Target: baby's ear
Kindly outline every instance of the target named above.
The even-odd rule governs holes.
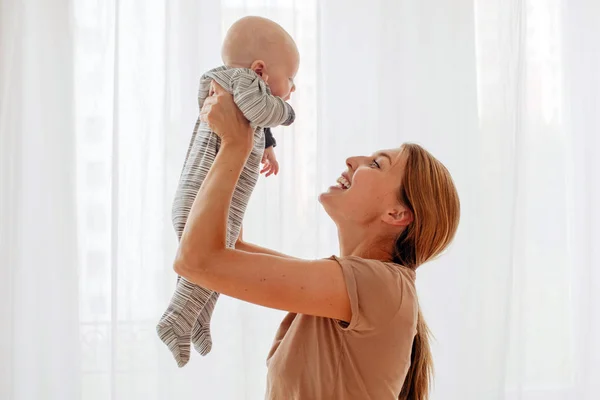
[[[264,61],[260,60],[255,60],[252,64],[250,68],[252,70],[258,75],[266,82],[268,81],[268,76],[266,73],[266,65]]]

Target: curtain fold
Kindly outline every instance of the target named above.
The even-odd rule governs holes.
[[[600,151],[600,140],[598,136],[600,129],[600,79],[597,72],[600,68],[600,43],[595,38],[598,28],[598,18],[600,14],[600,4],[587,0],[578,0],[563,8],[562,20],[565,27],[563,41],[565,87],[564,91],[563,106],[565,110],[565,135],[572,140],[568,148],[570,164],[566,192],[571,212],[568,229],[570,254],[573,268],[570,272],[572,305],[573,314],[570,321],[573,332],[573,364],[576,368],[572,376],[575,398],[594,399],[600,391],[600,383],[597,379],[600,363],[600,347],[596,338],[600,336],[600,297],[597,290],[600,285],[600,251],[598,247],[600,240],[600,214],[597,207],[600,202],[600,161],[597,155]]]
[[[47,2],[34,1],[26,3],[2,2],[2,68],[1,75],[2,175],[2,317],[3,321],[2,360],[2,397],[23,399],[44,398],[78,398],[81,388],[78,300],[78,235],[76,221],[76,193],[74,161],[75,155],[73,53],[71,8],[68,1]]]

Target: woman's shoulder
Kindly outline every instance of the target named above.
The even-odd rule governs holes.
[[[383,274],[400,275],[414,284],[416,278],[416,274],[414,270],[399,264],[389,261],[366,258],[353,255],[339,257],[337,256],[333,255],[329,258],[336,261],[341,265],[349,264],[358,268],[363,267],[367,268],[368,270],[378,272]]]
[[[414,270],[392,262],[355,256],[344,256],[342,257],[332,256],[331,259],[336,261],[341,266],[346,283],[349,289],[355,288],[360,291],[374,295],[386,297],[393,299],[400,296],[405,300],[416,301],[417,297],[415,283],[416,275]]]
[[[347,256],[339,257],[333,255],[331,259],[337,261],[341,268],[345,279],[352,312],[352,320],[349,325],[348,330],[372,330],[378,327],[386,326],[390,321],[394,320],[403,323],[408,320],[413,321],[416,317],[418,300],[415,285],[415,271],[395,263],[387,261],[365,258],[357,256]]]

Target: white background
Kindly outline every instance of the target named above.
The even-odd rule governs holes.
[[[455,243],[443,257],[419,269],[417,283],[424,313],[434,333],[436,376],[433,400],[590,400],[600,398],[600,271],[600,77],[600,3],[595,0],[237,0],[26,0],[0,0],[0,398],[10,400],[262,399],[264,393],[266,356],[282,313],[221,297],[213,322],[214,351],[206,358],[196,356],[180,371],[153,329],[176,284],[172,264],[177,241],[170,221],[171,202],[197,112],[197,80],[204,71],[220,64],[219,49],[224,30],[237,18],[250,14],[267,16],[282,24],[297,40],[302,57],[293,104],[299,117],[293,127],[274,129],[281,169],[278,177],[260,180],[247,213],[244,230],[246,239],[303,258],[325,257],[337,252],[336,230],[316,201],[318,194],[335,181],[349,155],[365,154],[411,141],[423,144],[450,168],[462,200],[462,220]]]

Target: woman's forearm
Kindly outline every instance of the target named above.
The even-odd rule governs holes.
[[[203,261],[213,253],[226,248],[227,222],[232,196],[236,185],[250,151],[246,147],[233,144],[222,144],[213,164],[201,186],[190,211],[180,243],[176,263],[183,263],[186,267],[201,268]]]

